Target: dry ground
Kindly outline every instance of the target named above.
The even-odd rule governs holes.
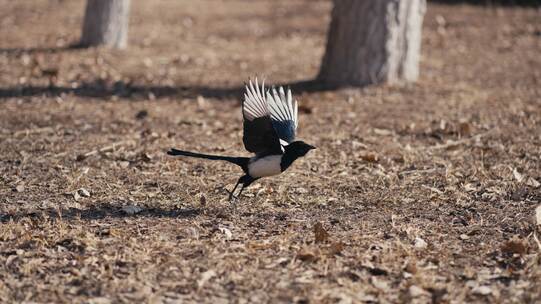
[[[134,1],[129,49],[124,51],[69,49],[68,45],[78,40],[84,1],[0,1],[0,301],[100,303],[119,302],[299,302],[303,303],[366,302],[493,302],[539,303],[541,298],[541,245],[533,214],[541,199],[541,12],[534,8],[429,5],[424,31],[421,80],[416,84],[324,91],[302,81],[315,77],[323,50],[330,6],[329,1],[194,1]],[[302,106],[300,137],[319,149],[294,165],[284,176],[261,180],[233,207],[224,199],[241,172],[228,164],[169,158],[163,153],[170,147],[230,155],[245,154],[241,143],[240,84],[255,74],[266,76],[269,82],[291,84]]]

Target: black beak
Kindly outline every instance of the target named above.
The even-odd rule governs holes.
[[[316,149],[316,147],[311,145],[308,145],[309,150]]]

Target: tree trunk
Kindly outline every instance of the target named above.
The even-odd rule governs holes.
[[[103,45],[116,48],[125,48],[127,45],[127,41],[130,1],[130,0],[87,0],[81,40],[81,46],[94,46]]]
[[[325,54],[323,59],[318,79],[328,84],[361,86],[385,82],[415,81],[418,77],[421,40],[421,32],[423,17],[426,10],[426,0],[334,0],[334,5]]]

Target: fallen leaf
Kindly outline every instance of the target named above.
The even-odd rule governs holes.
[[[81,197],[89,197],[91,196],[89,191],[84,188],[80,188],[77,192]]]
[[[7,257],[5,264],[6,267],[8,267],[16,260],[18,256],[16,255],[11,255]]]
[[[77,200],[81,199],[81,197],[79,193],[77,192],[79,191],[76,191],[72,193],[72,195],[75,201],[79,201]]]
[[[204,194],[200,194],[199,201],[201,206],[205,206],[207,202],[207,200]]]
[[[488,295],[492,294],[492,289],[488,286],[477,286],[472,289],[473,294]]]
[[[318,258],[315,252],[309,249],[306,248],[301,250],[297,253],[296,258],[302,261],[309,262],[313,262],[317,260]]]
[[[352,148],[357,150],[358,149],[366,149],[367,147],[367,145],[356,140],[354,140],[350,143],[352,144]]]
[[[345,246],[343,242],[333,242],[328,248],[329,252],[329,255],[335,255],[339,254],[343,251]]]
[[[418,237],[416,237],[414,241],[414,247],[418,250],[422,250],[427,248],[428,244],[422,238]]]
[[[522,182],[522,181],[524,178],[522,174],[518,172],[518,171],[515,167],[513,170],[513,175],[518,182]]]
[[[248,247],[255,250],[263,250],[268,249],[273,247],[273,244],[268,242],[250,242],[252,243],[248,243]]]
[[[365,152],[367,153],[363,153],[360,155],[361,159],[362,159],[367,162],[375,163],[379,161],[379,157],[376,153],[372,152]]]
[[[476,191],[478,189],[475,187],[476,186],[470,183],[468,183],[463,185],[465,191],[468,192]]]
[[[130,162],[128,161],[121,161],[118,163],[121,168],[127,168],[130,164]]]
[[[415,285],[411,285],[408,290],[411,297],[414,298],[415,298],[430,294],[427,291],[422,288]]]
[[[415,261],[408,261],[404,269],[405,271],[411,274],[413,274],[417,273],[417,265]]]
[[[314,226],[313,231],[314,229],[315,238],[315,242],[318,243],[324,242],[328,240],[329,236],[328,232],[324,229],[322,224],[319,222],[317,222]]]
[[[526,182],[527,185],[532,187],[535,188],[539,188],[541,185],[541,183],[536,180],[536,179],[529,177]]]
[[[197,284],[198,284],[198,288],[201,289],[207,281],[216,276],[216,272],[213,270],[209,270],[203,273],[202,273],[201,277]]]
[[[393,132],[391,130],[385,129],[374,128],[373,131],[376,135],[385,136],[389,136],[393,134]]]
[[[521,255],[526,253],[527,251],[527,243],[517,237],[513,237],[512,239],[504,243],[501,247],[502,252],[512,254],[519,254]]]
[[[328,203],[337,202],[338,200],[338,198],[334,197],[329,197],[327,200]]]
[[[82,161],[87,158],[87,155],[83,154],[78,154],[76,157],[76,161]]]
[[[385,276],[389,274],[389,271],[385,269],[374,266],[372,263],[366,263],[362,265],[359,267],[367,271],[370,275],[377,276]]]
[[[147,112],[149,111],[142,109],[144,110],[139,111],[135,116],[136,119],[141,120],[147,117],[149,113]]]
[[[443,16],[438,14],[438,15],[435,16],[435,19],[439,27],[440,26],[444,26],[442,27],[446,26],[446,20]]]
[[[302,104],[298,106],[298,110],[300,113],[307,114],[312,114],[313,112],[313,108],[307,105],[302,105]]]
[[[196,101],[197,99],[197,105],[200,110],[206,109],[208,107],[208,103],[204,97],[200,95],[198,95]]]
[[[144,162],[148,162],[152,161],[152,156],[150,154],[146,153],[141,153],[140,155],[140,159]]]
[[[51,68],[45,68],[41,69],[41,74],[44,76],[50,77],[54,77],[58,76],[59,70],[60,69],[53,67],[49,67]]]
[[[377,297],[373,295],[369,294],[365,294],[364,292],[360,292],[358,293],[357,294],[357,299],[363,303],[377,303],[378,301]]]
[[[277,259],[277,260],[270,264],[265,267],[268,269],[274,269],[279,266],[286,266],[289,261],[289,259],[284,257],[280,258]]]
[[[305,194],[309,192],[306,188],[300,187],[299,187],[295,189],[295,192],[299,194]]]
[[[440,120],[439,126],[441,130],[446,130],[447,128],[447,122],[444,120]]]
[[[232,238],[232,232],[227,228],[223,227],[219,227],[218,230],[223,234],[224,234],[227,240],[231,240]]]
[[[462,136],[467,136],[471,135],[471,124],[468,122],[463,122],[459,123],[459,134]]]
[[[438,194],[444,194],[444,192],[436,188],[425,185],[421,185],[422,187],[431,191]]]
[[[371,282],[373,286],[381,291],[386,292],[389,290],[389,284],[385,281],[378,279],[375,277],[371,277]]]
[[[89,298],[87,303],[92,304],[108,304],[112,303],[111,300],[106,297],[97,297],[93,298]]]

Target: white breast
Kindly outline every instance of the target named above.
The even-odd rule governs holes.
[[[276,175],[281,173],[281,166],[280,166],[282,155],[271,155],[256,160],[249,163],[248,166],[249,175],[256,178],[269,176]]]

